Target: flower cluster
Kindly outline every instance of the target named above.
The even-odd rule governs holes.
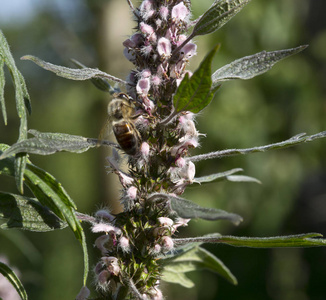
[[[174,249],[174,244],[171,237],[179,226],[186,226],[189,220],[180,218],[171,209],[167,200],[154,196],[158,194],[173,195],[181,195],[186,186],[194,181],[195,165],[190,161],[184,160],[189,148],[197,147],[199,134],[195,126],[193,113],[185,111],[177,115],[163,125],[163,121],[173,113],[173,95],[186,73],[193,75],[185,69],[190,58],[196,54],[196,45],[187,39],[186,33],[189,27],[190,11],[190,2],[181,0],[166,1],[144,0],[138,9],[134,11],[137,19],[137,31],[123,43],[125,57],[136,66],[128,76],[126,89],[128,96],[134,99],[135,107],[134,130],[139,131],[139,144],[136,154],[129,156],[129,172],[124,172],[119,167],[119,160],[118,156],[107,158],[113,171],[118,175],[123,188],[121,201],[124,205],[125,211],[113,217],[110,213],[101,210],[97,214],[97,223],[93,225],[93,232],[105,233],[96,239],[95,245],[101,252],[102,257],[95,267],[97,285],[103,293],[109,290],[113,293],[118,290],[128,277],[132,279],[143,298],[154,299],[162,299],[162,295],[158,287],[160,280],[160,266],[154,259]]]

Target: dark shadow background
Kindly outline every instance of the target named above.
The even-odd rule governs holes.
[[[255,0],[229,23],[216,33],[203,37],[197,37],[198,55],[191,61],[190,69],[194,70],[208,51],[217,43],[222,44],[214,62],[214,70],[235,59],[265,50],[269,51],[294,47],[304,44],[311,45],[305,51],[279,63],[268,73],[248,81],[235,81],[224,84],[209,108],[203,111],[197,119],[199,131],[208,135],[201,140],[201,148],[195,153],[203,153],[220,149],[253,147],[280,141],[302,132],[313,134],[326,129],[326,77],[326,20],[324,16],[326,5],[325,0]],[[33,112],[29,119],[29,128],[45,132],[63,132],[90,137],[97,137],[106,118],[106,106],[110,96],[98,91],[90,82],[75,82],[60,78],[27,61],[19,61],[20,56],[31,54],[56,64],[72,66],[68,59],[74,58],[88,66],[95,67],[124,79],[132,65],[124,59],[122,43],[132,32],[131,14],[125,1],[101,0],[11,1],[5,0],[0,3],[0,26],[7,38],[18,67],[24,75],[32,100]],[[241,236],[272,236],[313,232],[326,233],[326,175],[325,140],[319,140],[312,143],[282,150],[197,163],[197,177],[238,167],[243,168],[245,174],[259,179],[264,184],[225,182],[189,189],[184,196],[206,207],[216,207],[243,215],[244,222],[237,227],[224,223],[201,221],[192,221],[189,226],[180,232],[180,237],[201,235],[211,232]],[[239,280],[238,286],[234,287],[216,275],[205,271],[190,273],[189,277],[196,282],[196,288],[188,289],[174,285],[165,286],[166,299],[234,299],[317,300],[326,298],[326,248],[301,249],[252,249],[210,245],[206,247],[222,260]],[[1,253],[7,256],[12,264],[20,269],[22,279],[32,300],[74,299],[82,284],[82,251],[69,229],[45,234],[11,231],[0,231]],[[77,204],[80,212],[91,213],[97,208],[107,205],[117,210],[118,189],[114,176],[106,174],[106,149],[93,149],[81,154],[60,153],[46,157],[31,155],[32,162],[54,175],[62,184]],[[14,103],[14,92],[8,74],[5,94],[9,118],[7,127],[0,121],[0,139],[2,143],[13,144],[17,138],[19,125]],[[193,14],[197,18],[211,5],[212,1],[193,0]],[[0,177],[0,190],[16,192],[12,178]],[[93,250],[94,236],[88,236],[91,266],[100,254]]]

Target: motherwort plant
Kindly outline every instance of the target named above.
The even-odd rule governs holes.
[[[188,288],[194,284],[185,276],[187,272],[204,267],[219,274],[235,285],[236,279],[227,267],[217,258],[199,245],[206,243],[222,243],[232,245],[254,247],[300,247],[325,245],[319,234],[310,234],[270,238],[251,238],[224,236],[216,233],[200,237],[176,238],[179,227],[186,226],[193,217],[208,220],[227,220],[239,225],[242,219],[239,215],[212,208],[205,208],[181,197],[187,186],[221,180],[254,181],[251,177],[237,175],[238,169],[202,177],[195,177],[195,163],[203,160],[282,148],[324,137],[325,132],[310,136],[301,134],[279,143],[254,148],[223,150],[191,157],[191,149],[198,147],[201,138],[205,136],[197,131],[195,121],[196,115],[208,105],[223,82],[234,79],[248,79],[266,72],[277,62],[286,57],[302,51],[306,46],[271,52],[265,51],[239,59],[213,72],[210,65],[219,46],[214,47],[206,56],[194,74],[187,69],[189,61],[196,54],[197,48],[194,37],[211,33],[219,29],[243,8],[250,0],[216,0],[206,12],[196,20],[191,20],[191,4],[189,0],[144,0],[137,9],[127,0],[136,22],[135,31],[123,44],[125,57],[135,65],[125,81],[95,69],[90,69],[75,61],[79,69],[72,69],[51,64],[32,56],[23,57],[60,76],[75,80],[91,80],[99,88],[113,95],[108,108],[110,122],[118,144],[107,141],[59,133],[43,133],[33,130],[28,131],[35,137],[27,138],[26,108],[30,110],[30,101],[23,78],[16,68],[3,35],[1,35],[1,62],[6,64],[11,71],[16,89],[17,108],[21,119],[20,138],[13,146],[1,145],[0,173],[15,176],[18,189],[23,194],[23,183],[33,192],[35,198],[1,192],[1,215],[5,220],[1,228],[19,228],[36,231],[47,231],[69,226],[83,246],[85,261],[84,285],[77,299],[87,299],[90,293],[86,285],[88,266],[86,243],[80,221],[90,223],[92,232],[98,236],[95,245],[100,256],[94,268],[95,285],[97,292],[95,299],[164,299],[160,288],[161,281],[179,283]],[[82,152],[101,144],[112,147],[114,153],[107,159],[111,171],[119,177],[122,188],[120,201],[123,205],[123,212],[113,215],[109,210],[101,209],[92,216],[78,213],[76,206],[61,185],[49,174],[31,163],[27,158],[27,153],[46,155],[61,151]],[[23,298],[27,297],[19,281],[8,267],[0,265],[3,274],[10,278]],[[1,100],[3,115],[6,120],[3,96]],[[118,83],[120,88],[112,87],[110,81]],[[127,169],[121,166],[127,160]]]

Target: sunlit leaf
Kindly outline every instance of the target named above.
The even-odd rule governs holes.
[[[202,62],[199,67],[190,78],[187,72],[185,76],[179,86],[174,96],[173,101],[176,112],[186,111],[190,111],[194,113],[198,113],[200,111],[208,105],[212,99],[216,90],[211,90],[212,81],[211,78],[211,68],[212,60],[219,47],[220,46],[216,46],[205,58]]]
[[[28,60],[32,61],[36,64],[44,69],[52,72],[61,77],[73,80],[88,80],[94,78],[101,78],[106,79],[117,82],[122,84],[126,84],[126,82],[120,79],[101,71],[97,69],[87,68],[79,69],[69,68],[52,64],[44,61],[34,56],[30,55],[26,55],[21,58],[23,60]]]
[[[22,300],[27,300],[28,298],[27,294],[21,282],[17,276],[14,271],[5,264],[1,262],[0,263],[0,272],[12,285],[15,288]]]
[[[205,35],[213,32],[219,29],[225,24],[241,10],[244,6],[250,2],[250,0],[215,0],[211,7],[203,14],[197,22],[193,30],[192,36]]]
[[[266,72],[272,68],[276,63],[289,56],[293,55],[302,51],[309,46],[304,45],[296,48],[282,50],[269,52],[263,51],[250,56],[247,56],[236,60],[229,64],[224,66],[216,71],[212,76],[213,87],[220,84],[220,82],[235,79],[239,79],[246,80],[262,74]]]
[[[308,234],[291,235],[287,236],[267,237],[246,237],[224,236],[219,235],[215,236],[209,236],[179,239],[174,239],[174,243],[177,245],[181,245],[189,243],[199,242],[204,243],[208,243],[225,244],[238,247],[265,248],[282,248],[303,247],[307,247],[326,246],[326,239],[321,239],[322,235],[318,233],[306,233]]]
[[[51,231],[55,229],[61,229],[66,228],[67,224],[50,211],[49,208],[42,205],[35,199],[18,195],[7,193],[0,192],[0,218],[7,221],[0,226],[1,229],[7,229],[14,228],[26,230],[31,231],[42,232]]]

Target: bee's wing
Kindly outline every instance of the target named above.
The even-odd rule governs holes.
[[[112,132],[112,118],[108,117],[105,123],[102,127],[100,133],[98,137],[97,147],[98,145],[98,147],[102,145],[103,141],[107,140]]]

